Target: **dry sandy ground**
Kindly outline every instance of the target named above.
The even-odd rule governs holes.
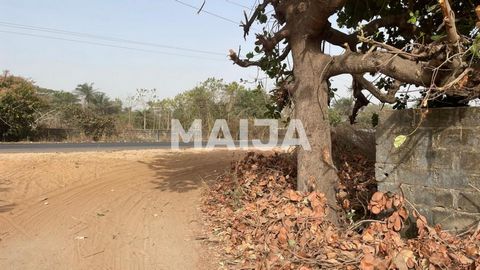
[[[216,268],[195,237],[201,227],[198,206],[204,179],[212,178],[227,169],[232,160],[240,157],[242,153],[223,150],[209,151],[186,150],[178,152],[157,150],[147,151],[29,154],[0,154],[0,269],[194,269],[212,269]]]

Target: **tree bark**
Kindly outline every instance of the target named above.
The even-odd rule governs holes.
[[[292,49],[295,68],[295,78],[296,84],[294,92],[295,106],[295,117],[303,123],[305,131],[311,147],[310,152],[300,147],[298,154],[298,169],[297,188],[302,191],[308,191],[317,190],[325,194],[330,209],[327,214],[327,219],[332,222],[337,223],[337,216],[333,209],[337,209],[335,186],[338,179],[337,171],[333,164],[331,152],[331,139],[330,126],[328,114],[328,98],[329,92],[326,81],[322,78],[325,68],[329,63],[331,58],[321,53],[318,43],[314,41],[309,41],[304,38],[300,38],[291,40]]]

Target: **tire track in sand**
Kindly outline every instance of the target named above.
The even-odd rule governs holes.
[[[64,180],[53,182],[63,186],[55,187],[49,181],[49,173],[43,174],[37,169],[33,180],[37,183],[21,183],[28,188],[50,187],[51,191],[28,198],[19,197],[16,208],[11,211],[0,213],[0,269],[210,269],[208,258],[202,254],[200,243],[194,241],[194,231],[198,229],[198,222],[190,222],[198,218],[198,204],[201,192],[202,176],[212,175],[217,171],[229,167],[231,161],[241,154],[224,150],[212,152],[153,152],[132,154],[116,153],[104,153],[86,154],[78,153],[64,154],[56,158],[54,154],[9,159],[7,155],[1,161],[8,163],[9,174],[25,181],[29,172],[27,166],[22,174],[13,173],[15,162],[20,166],[31,159],[47,166],[73,168],[68,164],[82,159],[81,165],[76,165],[75,170],[83,179],[72,179],[76,176],[69,171],[55,176]],[[91,160],[78,157],[82,155],[94,155]],[[36,194],[35,190],[22,191],[21,194]],[[89,179],[85,179],[85,175],[94,175]],[[92,174],[93,165],[98,169]]]

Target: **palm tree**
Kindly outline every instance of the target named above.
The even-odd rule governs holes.
[[[112,108],[112,102],[108,96],[105,93],[101,92],[95,92],[91,101],[91,104],[94,109],[99,112],[103,114],[108,114]]]
[[[93,87],[93,83],[87,84],[89,83],[83,83],[85,84],[80,84],[75,88],[75,92],[83,99],[83,103],[84,107],[87,107],[95,98],[95,96],[97,92]]]

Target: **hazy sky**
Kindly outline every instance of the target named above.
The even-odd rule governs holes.
[[[203,13],[198,15],[195,10],[173,0],[23,0],[0,0],[0,70],[9,69],[13,74],[32,78],[39,86],[70,91],[78,84],[85,82],[95,82],[95,87],[113,97],[124,98],[134,93],[136,88],[157,88],[161,97],[168,97],[189,89],[209,77],[224,78],[227,82],[242,79],[252,80],[258,75],[255,68],[244,69],[233,65],[227,58],[228,49],[238,49],[240,44],[244,53],[252,46],[252,39],[244,41],[242,29],[235,22],[240,22],[243,16],[243,6],[252,6],[255,0],[207,0],[204,10],[223,16],[224,19]],[[211,52],[206,54],[114,41],[55,33],[51,30],[41,31],[32,30],[31,26],[78,32],[105,37],[112,37],[140,42],[179,47]],[[63,39],[77,40],[115,46],[111,47],[67,41]],[[194,6],[200,6],[204,0],[181,0]],[[336,86],[344,88],[348,86],[348,81],[337,80]],[[129,50],[116,47],[127,47],[141,50]],[[186,55],[190,57],[169,54]]]

